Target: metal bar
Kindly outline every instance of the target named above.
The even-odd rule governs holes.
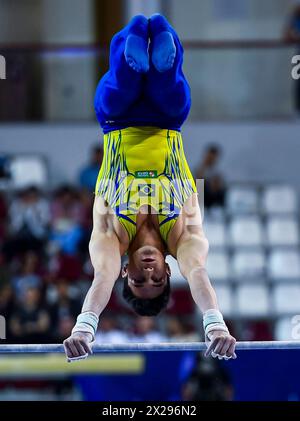
[[[96,344],[92,347],[95,354],[108,353],[147,352],[152,351],[204,351],[207,347],[205,343],[191,342],[189,343],[159,343],[155,344],[149,343],[137,343],[115,344]],[[0,345],[0,354],[23,353],[27,354],[42,353],[64,353],[64,348],[62,344],[33,344],[25,345]],[[300,349],[300,341],[257,341],[259,342],[252,341],[250,342],[237,342],[236,348],[238,351],[247,350],[275,350]]]

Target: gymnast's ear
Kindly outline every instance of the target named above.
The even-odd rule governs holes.
[[[169,277],[171,276],[171,271],[170,267],[168,263],[166,263],[166,272]]]
[[[122,268],[121,274],[122,278],[124,278],[128,276],[128,264],[125,264]]]

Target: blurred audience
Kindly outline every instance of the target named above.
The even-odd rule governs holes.
[[[117,319],[115,315],[106,315],[101,316],[100,320],[99,329],[96,335],[96,339],[95,339],[97,343],[125,343],[129,341],[127,333],[120,328]]]
[[[14,305],[14,300],[13,291],[10,285],[9,284],[5,284],[5,285],[0,286],[0,315],[1,315],[5,316],[7,320],[10,320],[13,311]]]
[[[7,227],[7,221],[8,211],[4,195],[0,193],[0,245],[2,244],[6,235]]]
[[[61,187],[56,191],[54,201],[51,206],[51,235],[52,245],[67,254],[76,254],[80,242],[83,236],[83,231],[81,223],[84,218],[84,209],[82,203],[80,202],[78,193],[74,187],[66,185]]]
[[[50,317],[45,305],[41,305],[41,293],[38,288],[28,287],[24,292],[20,300],[16,304],[11,316],[10,323],[10,328],[14,341],[18,343],[44,343],[48,341],[50,336]]]
[[[24,256],[21,262],[21,266],[16,276],[12,277],[11,283],[17,299],[21,298],[26,290],[26,289],[30,288],[40,288],[42,285],[42,281],[41,276],[39,272],[39,258],[37,254],[29,250]]]
[[[195,174],[195,179],[204,179],[204,205],[207,209],[214,206],[223,207],[225,202],[225,192],[226,194],[225,180],[218,167],[221,155],[221,150],[219,146],[211,144],[206,147],[203,158],[198,167]]]
[[[71,290],[70,285],[66,280],[62,279],[57,281],[53,287],[51,297],[48,297],[48,301],[52,302],[49,308],[49,313],[51,320],[53,340],[62,341],[67,337],[63,334],[67,333],[68,336],[75,323],[77,316],[81,312],[81,308],[82,304],[80,299],[72,294]]]
[[[78,280],[81,276],[83,267],[81,261],[80,256],[76,255],[65,254],[60,251],[52,255],[48,262],[48,267],[49,273],[48,273],[50,280],[63,278],[71,282]]]
[[[9,211],[9,217],[10,239],[6,244],[4,250],[9,259],[15,254],[21,254],[28,250],[34,250],[40,252],[43,248],[43,246],[47,237],[50,218],[48,202],[42,197],[41,193],[36,187],[32,186],[20,192],[18,197],[12,202]]]
[[[166,339],[165,335],[161,332],[159,330],[157,326],[157,320],[153,317],[147,317],[141,316],[135,318],[133,334],[131,338],[131,342],[146,342],[155,343],[164,342]]]
[[[80,252],[84,254],[84,253],[88,248],[89,241],[93,226],[93,212],[94,194],[89,191],[83,188],[79,193],[79,198],[82,208],[81,220],[80,222],[82,230],[82,236],[78,246]]]
[[[11,278],[12,272],[11,274],[11,269],[3,252],[0,251],[0,289],[11,282]]]
[[[179,342],[189,342],[200,341],[200,336],[199,334],[189,322],[189,324],[184,320],[179,317],[173,316],[167,318],[166,325],[166,332],[167,336],[170,341]]]
[[[96,145],[91,151],[89,163],[81,169],[79,176],[79,183],[82,188],[86,189],[91,192],[93,192],[95,188],[96,183],[98,174],[103,158],[103,150],[102,146]]]

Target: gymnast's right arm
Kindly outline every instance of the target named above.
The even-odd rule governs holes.
[[[83,305],[82,312],[78,317],[70,337],[64,341],[65,352],[69,361],[85,358],[92,352],[90,343],[94,340],[95,333],[98,325],[98,318],[108,303],[115,283],[118,278],[121,267],[121,263],[120,246],[119,241],[115,233],[111,222],[101,211],[100,199],[96,196],[93,212],[93,230],[89,244],[89,248],[91,260],[94,270],[94,277],[93,282],[87,294]]]

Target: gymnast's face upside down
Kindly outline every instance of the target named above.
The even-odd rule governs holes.
[[[170,276],[171,274],[169,266],[165,261],[165,257],[162,251],[157,247],[149,245],[143,245],[130,254],[128,263],[122,268],[122,276],[124,280],[123,296],[132,306],[136,313],[143,315],[153,316],[159,313],[162,308],[166,306],[169,298],[170,290]]]

